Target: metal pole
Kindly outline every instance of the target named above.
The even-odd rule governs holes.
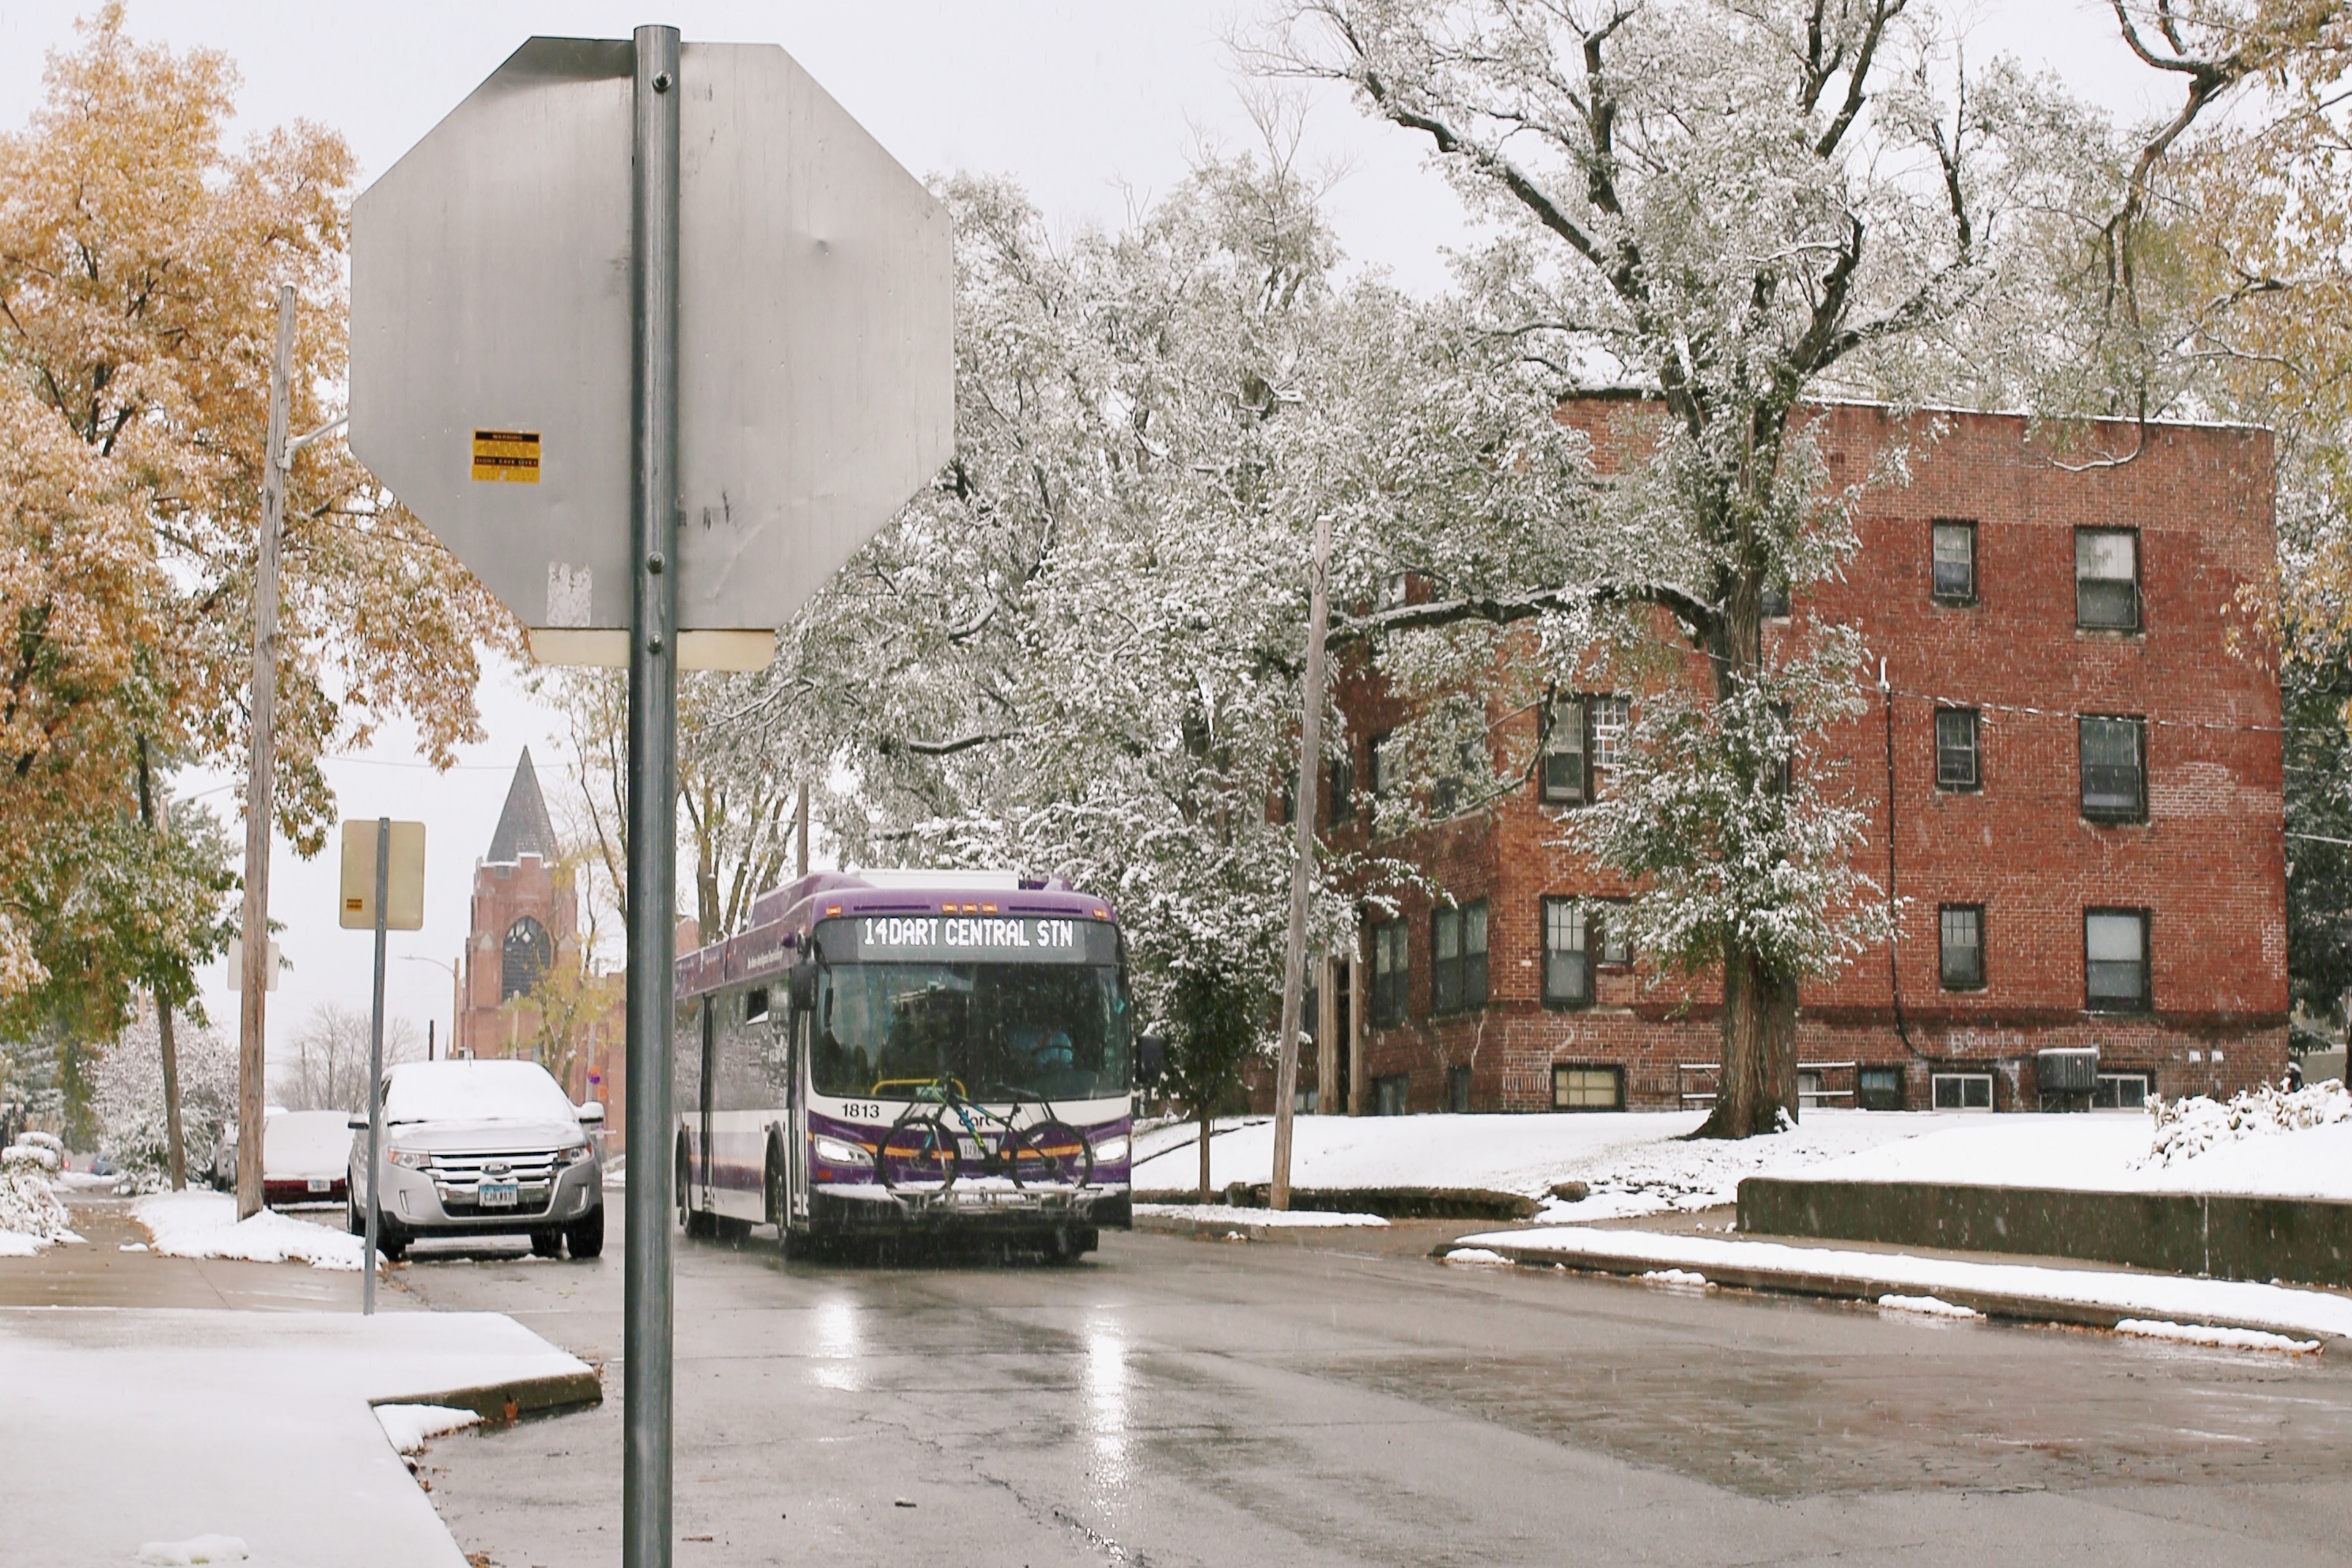
[[[374,1311],[380,1223],[380,1180],[383,1168],[383,1047],[385,982],[390,819],[382,817],[377,820],[373,899],[374,931],[374,961],[371,1045],[371,1068],[368,1079],[369,1131],[368,1139],[368,1207],[366,1220],[366,1249],[363,1270],[363,1314],[372,1315]]]
[[[1303,999],[1305,951],[1313,879],[1320,761],[1320,722],[1324,702],[1329,525],[1328,516],[1317,519],[1310,594],[1310,618],[1302,707],[1300,757],[1294,805],[1296,846],[1278,1039],[1276,1116],[1269,1207],[1282,1211],[1288,1207],[1298,1035]],[[1318,1094],[1328,1094],[1329,1085],[1318,1085]]]
[[[631,510],[634,555],[628,730],[626,1055],[626,1143],[631,1167],[625,1191],[624,1531],[623,1568],[667,1568],[671,1560],[673,1351],[669,1205],[676,820],[676,596],[673,573],[678,529],[677,384],[680,40],[677,28],[643,26],[635,31],[633,287],[634,331]]]
[[[239,1136],[236,1179],[238,1216],[249,1217],[262,1207],[266,1002],[268,956],[268,896],[274,797],[274,713],[279,545],[284,485],[283,450],[288,433],[295,299],[291,286],[279,287],[277,329],[263,467],[261,521],[254,590],[249,759],[245,801],[246,834],[242,921],[242,981],[239,1015]]]

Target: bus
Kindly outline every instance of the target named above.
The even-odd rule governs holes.
[[[903,1237],[985,1241],[1067,1262],[1097,1247],[1101,1228],[1128,1228],[1137,1047],[1120,932],[1108,904],[1058,879],[944,870],[812,874],[755,899],[748,930],[676,959],[674,1175],[680,1223],[690,1235],[709,1235],[772,1224],[786,1258],[829,1239]]]

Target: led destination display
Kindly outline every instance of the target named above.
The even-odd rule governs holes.
[[[996,962],[1100,964],[1118,961],[1115,928],[1105,922],[1067,917],[1013,915],[878,915],[827,920],[819,925],[815,940],[827,960],[834,963],[907,961],[962,963]]]

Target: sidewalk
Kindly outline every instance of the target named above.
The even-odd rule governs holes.
[[[216,1534],[243,1539],[257,1568],[466,1568],[465,1559],[385,1435],[370,1405],[388,1402],[498,1405],[517,1392],[569,1388],[576,1404],[593,1393],[592,1370],[499,1314],[404,1312],[367,1319],[347,1314],[165,1310],[0,1309],[0,1471],[8,1501],[0,1534],[8,1562],[59,1568],[131,1563],[142,1545]]]
[[[1622,1275],[1680,1270],[1720,1286],[1869,1302],[1886,1296],[1927,1296],[1997,1319],[2112,1328],[2124,1320],[2155,1320],[2340,1342],[2352,1338],[2352,1294],[2155,1273],[2107,1266],[2071,1267],[2021,1259],[1853,1247],[1781,1239],[1750,1240],[1637,1230],[1540,1226],[1462,1235],[1435,1253],[1482,1252],[1494,1260]]]
[[[130,1216],[131,1200],[76,1194],[68,1200],[72,1223],[85,1242],[55,1244],[33,1258],[0,1259],[0,1307],[225,1308],[262,1310],[360,1311],[362,1275],[292,1265],[167,1258],[145,1249],[149,1234]],[[412,1310],[415,1302],[386,1278],[378,1292],[379,1311]],[[340,1211],[328,1218],[340,1227]]]

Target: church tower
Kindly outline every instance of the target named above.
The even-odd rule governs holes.
[[[486,857],[477,864],[471,904],[471,927],[462,961],[457,1045],[480,1058],[530,1054],[539,1035],[537,1013],[527,998],[557,963],[578,963],[576,898],[560,863],[556,839],[528,747],[524,748]]]

